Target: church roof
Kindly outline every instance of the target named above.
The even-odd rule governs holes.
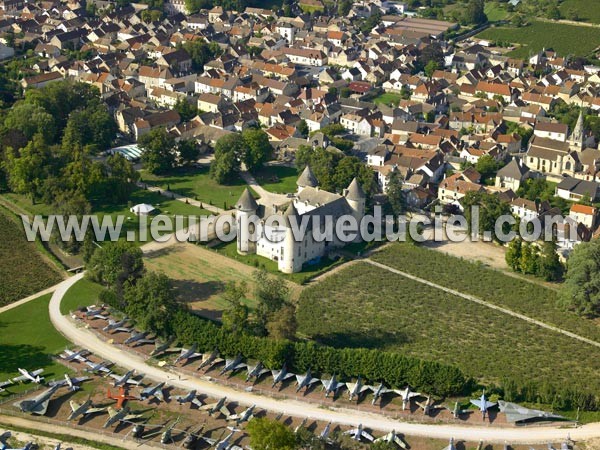
[[[241,196],[236,204],[236,209],[243,211],[254,211],[258,209],[258,205],[256,201],[250,192],[248,188],[245,189]]]
[[[301,187],[314,187],[318,186],[318,182],[314,174],[308,165],[307,165],[302,173],[298,179],[296,184]]]
[[[356,178],[354,178],[350,184],[347,191],[346,196],[347,199],[352,200],[361,200],[366,198],[365,194],[362,188],[358,182]]]

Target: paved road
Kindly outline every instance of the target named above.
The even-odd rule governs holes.
[[[141,357],[117,348],[101,340],[90,331],[77,325],[68,317],[60,315],[60,303],[67,289],[84,276],[79,274],[62,283],[54,293],[50,305],[50,318],[55,327],[74,343],[89,350],[101,358],[110,360],[126,369],[134,369],[145,374],[146,379],[158,382],[164,381],[177,388],[186,390],[195,389],[200,393],[213,397],[227,396],[231,400],[247,406],[254,404],[259,408],[296,417],[304,417],[325,422],[331,421],[338,424],[356,426],[360,424],[368,428],[387,432],[393,430],[404,434],[443,439],[451,438],[472,441],[482,440],[489,443],[509,443],[538,444],[552,441],[559,442],[566,438],[567,432],[576,441],[600,437],[600,423],[589,424],[575,429],[566,429],[558,427],[500,428],[488,426],[478,426],[423,424],[403,422],[371,413],[338,408],[327,409],[315,404],[288,399],[278,400],[243,391],[239,391],[198,378],[190,378],[175,371],[167,371],[147,364]]]
[[[600,343],[568,331],[545,323],[489,302],[483,300],[477,297],[460,292],[437,284],[396,269],[372,260],[366,259],[364,261],[377,267],[405,277],[418,282],[446,292],[481,305],[501,312],[534,324],[539,326],[567,336],[593,346],[600,348]]]

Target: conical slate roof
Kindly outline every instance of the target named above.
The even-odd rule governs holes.
[[[301,187],[318,187],[318,182],[314,174],[308,165],[307,165],[297,181],[297,185]]]
[[[287,227],[290,227],[290,218],[294,216],[298,216],[299,215],[297,210],[295,207],[293,201],[286,210],[283,216]]]
[[[347,191],[346,195],[346,199],[353,200],[358,200],[365,199],[366,197],[364,192],[362,188],[358,182],[356,178],[354,178],[350,184]]]
[[[245,189],[238,201],[236,205],[236,209],[243,211],[254,211],[258,209],[258,205],[256,201],[250,192],[248,188]]]

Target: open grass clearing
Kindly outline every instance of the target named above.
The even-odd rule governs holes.
[[[102,286],[87,279],[88,278],[83,278],[70,287],[62,299],[60,307],[61,314],[65,315],[83,306],[88,306],[93,304],[97,304],[98,296],[103,288]]]
[[[490,22],[497,22],[506,19],[509,13],[508,12],[505,5],[499,2],[493,1],[489,1],[485,3],[484,11],[487,17]]]
[[[477,35],[478,38],[496,41],[520,44],[520,47],[508,53],[507,56],[525,59],[529,57],[530,53],[535,53],[545,48],[548,49],[552,48],[562,56],[587,56],[600,44],[600,28],[584,27],[574,25],[537,21],[533,20],[530,25],[519,28],[510,26],[494,27],[488,29]]]
[[[277,193],[291,193],[296,192],[297,188],[296,182],[299,176],[297,169],[293,167],[270,165],[262,167],[255,175],[255,178],[260,186],[270,192]]]
[[[575,11],[579,19],[579,20],[598,24],[600,21],[600,5],[597,1],[591,0],[564,0],[558,5],[562,16],[567,18],[570,17],[570,12]]]
[[[550,332],[527,322],[470,302],[423,284],[359,262],[328,277],[321,282],[305,289],[299,302],[298,315],[299,331],[302,335],[326,344],[342,347],[368,347],[397,351],[425,359],[456,365],[467,374],[485,382],[499,382],[506,376],[522,382],[527,380],[585,386],[589,389],[599,389],[600,350],[580,343],[560,334]]]
[[[557,291],[543,286],[510,276],[499,271],[487,268],[480,264],[471,262],[418,246],[407,244],[393,244],[373,254],[371,258],[378,262],[463,293],[470,294],[488,302],[498,305],[551,325],[564,329],[593,340],[600,342],[600,328],[596,323],[561,309],[557,303]]]
[[[372,101],[377,104],[383,104],[389,106],[397,106],[400,102],[402,98],[399,93],[388,92],[384,92],[376,97],[374,97]]]

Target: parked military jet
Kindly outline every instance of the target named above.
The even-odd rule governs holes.
[[[404,410],[408,407],[410,406],[410,400],[415,397],[421,396],[421,394],[417,392],[413,392],[410,390],[410,386],[408,386],[403,390],[396,390],[395,392],[402,397],[402,409]]]
[[[379,438],[375,439],[375,442],[381,442],[392,443],[396,444],[399,448],[408,449],[407,445],[393,429],[391,432]]]
[[[60,354],[59,356],[66,361],[73,361],[75,360],[84,363],[88,361],[85,357],[85,356],[89,354],[89,351],[82,349],[76,352],[73,351],[68,349],[65,349],[64,353]]]
[[[10,431],[7,431],[0,435],[0,450],[30,450],[33,446],[33,442],[29,442],[24,445],[24,447],[18,448],[11,447],[8,443],[8,440],[12,435]]]
[[[141,379],[139,380],[134,380],[133,378],[135,370],[131,370],[121,376],[113,373],[111,373],[110,376],[115,379],[112,386],[116,387],[123,386],[128,383],[129,384],[138,385],[141,383]]]
[[[56,385],[51,387],[32,399],[21,400],[13,404],[17,407],[23,412],[40,415],[45,415],[49,402],[60,386]]]
[[[49,382],[49,386],[53,386],[57,385],[61,387],[64,386],[68,386],[71,391],[76,391],[81,388],[77,385],[92,378],[88,377],[76,377],[72,378],[66,373],[63,380]]]
[[[143,400],[149,399],[150,397],[154,397],[160,402],[164,401],[164,393],[163,389],[165,385],[165,382],[162,382],[156,385],[148,387],[143,389],[140,394],[140,398]]]
[[[304,388],[306,393],[306,391],[311,385],[315,383],[321,381],[317,378],[313,378],[311,372],[310,368],[309,368],[306,373],[305,375],[296,375],[297,385],[296,392],[298,392],[302,389]]]
[[[21,375],[12,379],[12,383],[30,381],[39,384],[43,382],[44,378],[39,376],[45,369],[38,369],[31,372],[25,369],[19,368],[17,369]]]
[[[450,438],[449,445],[444,448],[443,450],[456,450],[456,447],[454,443],[454,438]]]
[[[70,401],[70,406],[73,412],[68,416],[67,421],[75,420],[80,416],[85,416],[102,412],[106,411],[108,409],[105,407],[97,407],[93,406],[91,399],[89,399],[82,404],[78,404],[78,403],[74,401]]]
[[[357,402],[359,399],[361,394],[366,391],[371,389],[371,387],[367,385],[363,385],[360,375],[355,383],[346,383],[349,393],[349,401],[352,401],[356,396]]]
[[[255,366],[247,366],[247,368],[248,374],[246,378],[246,382],[247,382],[252,378],[254,378],[256,382],[263,375],[269,372],[269,370],[265,368],[262,362],[257,362],[259,363]]]
[[[219,357],[219,353],[217,349],[214,350],[214,351],[209,354],[203,354],[203,357],[200,365],[199,366],[197,370],[205,369],[205,370],[209,369],[216,364],[217,364],[223,361],[223,359]]]
[[[85,362],[89,367],[89,369],[84,369],[88,372],[93,373],[102,372],[107,374],[111,374],[111,370],[107,368],[113,363],[104,361],[99,363],[94,363],[90,361]]]
[[[483,391],[482,396],[478,399],[472,399],[471,398],[470,403],[478,407],[481,412],[482,412],[482,417],[484,421],[486,416],[486,415],[489,409],[497,405],[497,403],[490,402],[486,399],[485,395],[485,391]]]
[[[150,354],[150,356],[156,357],[164,353],[175,352],[181,350],[178,348],[172,348],[171,345],[174,341],[174,339],[170,339],[160,345],[157,341],[155,344],[155,348]]]
[[[236,425],[240,425],[241,423],[249,421],[254,415],[254,411],[257,405],[253,405],[240,413],[231,415],[226,418],[227,421],[235,421]]]
[[[329,439],[329,435],[331,431],[331,422],[329,422],[325,427],[323,430],[319,435],[319,439],[327,443],[331,443],[332,442],[330,438]]]
[[[335,373],[330,380],[321,380],[322,385],[323,384],[325,391],[325,397],[328,398],[330,393],[334,393],[334,396],[338,389],[345,387],[345,384],[338,382],[336,378],[336,377]]]
[[[285,363],[280,371],[273,370],[271,372],[274,380],[271,387],[274,388],[277,384],[281,383],[285,380],[294,376],[294,374],[292,373],[287,372],[287,368]]]
[[[133,347],[140,345],[147,344],[151,344],[155,342],[155,340],[146,338],[149,333],[147,332],[140,332],[132,331],[130,337],[126,339],[123,343],[126,345],[130,345]]]
[[[128,422],[142,418],[142,415],[140,414],[131,413],[129,407],[124,407],[119,410],[115,410],[113,407],[108,407],[108,411],[109,417],[105,423],[104,422],[103,428],[107,428],[111,426],[120,422]]]
[[[207,423],[203,423],[196,431],[186,432],[186,437],[182,443],[181,446],[186,449],[191,449],[195,448],[198,441],[201,437],[204,429]]]
[[[362,424],[359,424],[358,427],[344,432],[343,434],[346,435],[350,435],[354,440],[359,441],[362,439],[365,439],[371,442],[375,441],[374,440],[374,437],[366,431],[363,429]]]
[[[219,413],[224,415],[225,417],[229,417],[231,414],[229,410],[226,406],[227,397],[223,397],[216,402],[211,404],[207,404],[200,407],[201,410],[208,411],[209,416],[211,416],[215,413]]]
[[[472,411],[468,409],[464,410],[459,408],[459,403],[457,402],[456,401],[454,407],[451,411],[449,408],[447,409],[452,412],[453,417],[457,419],[462,415],[467,414],[468,414]]]
[[[228,372],[234,372],[237,370],[247,367],[247,364],[246,364],[242,362],[243,358],[241,354],[239,354],[233,359],[226,359],[225,361],[225,365],[220,372],[220,376]]]
[[[3,381],[5,382],[0,382],[0,393],[5,391],[5,389],[4,388],[13,384],[13,381],[9,379],[10,380]]]
[[[114,321],[116,320],[109,319],[109,323],[103,328],[103,331],[108,332],[126,332],[131,333],[133,329],[129,327],[125,327],[125,324],[129,322],[129,320],[127,317],[119,321]]]
[[[374,404],[384,395],[390,393],[396,393],[396,390],[391,389],[387,388],[382,384],[384,383],[380,383],[377,387],[373,386],[369,387],[373,393],[372,405],[376,405]]]
[[[104,320],[108,320],[108,316],[103,315],[104,309],[95,307],[95,305],[93,305],[85,308],[85,315],[90,318],[95,319]]]
[[[178,364],[180,362],[186,363],[191,359],[193,359],[202,356],[202,353],[196,352],[197,346],[195,343],[188,349],[181,349],[181,353],[180,356],[178,356],[174,362],[174,364]]]
[[[215,450],[243,450],[242,447],[237,446],[230,442],[232,438],[237,430],[232,430],[224,439],[218,440],[210,438],[203,437],[201,438],[212,446],[214,446]]]
[[[425,415],[429,416],[435,409],[440,409],[445,408],[441,405],[435,405],[433,400],[432,400],[430,396],[427,396],[427,398],[425,402],[417,402],[416,404],[422,409],[423,409],[424,416]]]
[[[197,395],[196,390],[191,390],[185,395],[180,395],[173,397],[179,404],[183,404],[188,403],[193,404],[200,408],[203,406],[201,402],[197,397]]]

